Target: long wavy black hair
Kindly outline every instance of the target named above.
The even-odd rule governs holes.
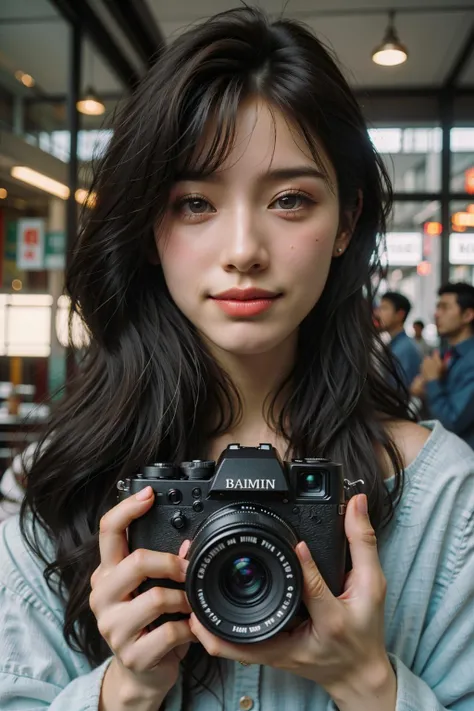
[[[231,379],[215,363],[199,334],[171,299],[159,264],[154,263],[154,228],[165,218],[171,188],[186,167],[208,174],[220,166],[232,148],[239,108],[246,99],[259,97],[298,126],[317,164],[322,164],[318,145],[322,145],[337,174],[341,216],[354,209],[362,194],[362,209],[348,251],[333,261],[322,297],[299,327],[299,347],[283,409],[276,411],[276,392],[268,407],[267,418],[295,456],[327,456],[344,463],[349,479],[364,478],[373,523],[377,530],[389,516],[404,479],[401,458],[387,428],[388,421],[409,418],[408,393],[387,383],[398,378],[372,322],[373,291],[381,275],[380,250],[391,200],[391,187],[384,166],[372,145],[362,113],[331,53],[302,24],[281,18],[274,22],[259,10],[245,7],[222,13],[186,31],[166,49],[116,120],[112,139],[91,186],[97,198],[76,242],[65,282],[74,312],[81,313],[92,339],[70,391],[54,413],[41,450],[29,474],[22,516],[22,531],[32,549],[46,563],[45,576],[49,585],[57,585],[65,600],[64,635],[67,642],[98,666],[110,653],[88,605],[90,575],[99,564],[98,531],[100,517],[116,503],[116,483],[150,460],[185,460],[203,455],[213,438],[227,431],[242,414]],[[385,449],[396,473],[396,486],[391,494],[386,490],[377,453]],[[55,557],[47,560],[38,534],[40,527],[54,543]],[[205,653],[195,645],[183,663],[190,668]],[[203,150],[202,137],[209,126],[215,127],[215,139]],[[33,534],[25,523],[32,513]]]

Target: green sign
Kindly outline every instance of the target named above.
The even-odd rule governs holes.
[[[65,269],[66,240],[64,232],[47,232],[45,236],[45,244],[44,265],[45,269]]]
[[[4,257],[7,260],[15,262],[17,253],[17,221],[8,221],[6,227],[6,235]]]

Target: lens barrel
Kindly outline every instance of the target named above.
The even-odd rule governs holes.
[[[198,530],[188,553],[189,565],[186,578],[186,592],[193,611],[204,626],[224,640],[241,643],[251,643],[270,639],[284,628],[294,616],[300,607],[302,591],[302,574],[300,565],[294,550],[298,540],[295,532],[287,522],[269,508],[249,501],[232,504],[211,515]]]

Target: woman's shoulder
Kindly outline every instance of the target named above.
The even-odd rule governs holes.
[[[396,508],[395,517],[397,523],[408,525],[412,529],[416,524],[420,530],[437,526],[439,531],[451,532],[454,536],[464,535],[474,517],[474,451],[456,435],[446,430],[439,422],[429,421],[418,425],[411,423],[397,423],[392,430],[392,434],[404,461],[404,479],[401,497]],[[390,478],[387,483],[390,489]]]
[[[50,611],[61,619],[61,604],[57,595],[50,590],[44,578],[45,563],[32,551],[25,539],[21,528],[19,515],[14,515],[0,524],[0,588],[7,590],[13,595],[35,605],[41,605],[42,608]],[[37,534],[38,542],[47,560],[51,560],[53,549],[52,545],[42,528],[38,527]],[[24,522],[24,529],[29,535],[33,535],[33,528],[31,518],[26,516]]]
[[[419,424],[406,421],[391,422],[388,428],[389,433],[397,447],[402,459],[405,471],[414,474],[432,466],[463,469],[468,473],[474,468],[474,450],[456,435],[448,431],[437,421],[427,421]],[[387,471],[387,479],[390,475]]]

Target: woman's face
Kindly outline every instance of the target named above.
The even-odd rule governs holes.
[[[332,187],[327,185],[302,138],[294,128],[290,129],[284,117],[261,103],[250,102],[242,107],[239,117],[234,148],[221,168],[208,179],[190,177],[175,184],[171,194],[167,217],[156,237],[158,253],[170,294],[179,308],[211,345],[235,355],[263,354],[296,336],[299,325],[317,302],[325,286],[332,258],[340,255],[347,245],[348,237],[338,232],[339,208],[334,169],[326,162]]]

